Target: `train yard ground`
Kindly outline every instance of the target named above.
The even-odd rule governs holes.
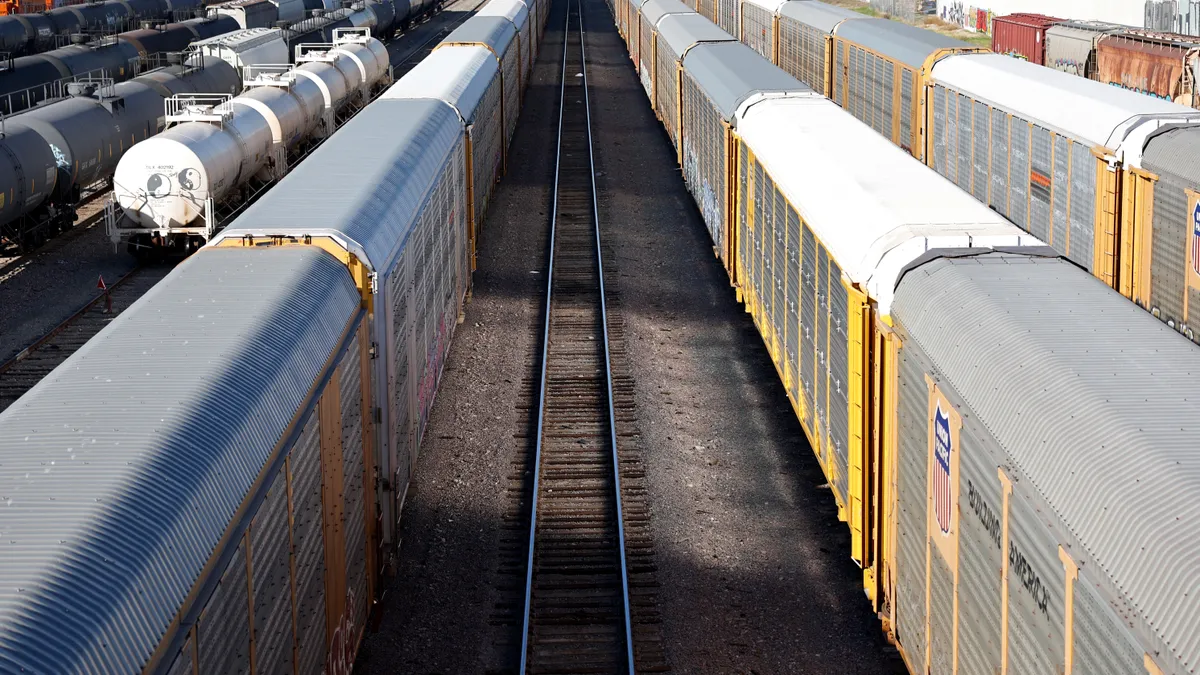
[[[123,250],[115,251],[106,234],[102,217],[104,195],[80,207],[75,228],[53,239],[40,249],[27,254],[18,253],[14,247],[0,247],[0,365],[6,362],[93,302],[100,293],[97,287],[101,277],[110,285],[133,271],[138,265],[137,259]],[[478,8],[482,0],[450,0],[442,11],[389,42],[387,46],[396,79],[400,77],[422,60],[437,43]]]
[[[903,673],[862,595],[858,570],[845,554],[849,538],[760,340],[713,255],[707,235],[603,2],[583,0],[598,196],[609,288],[611,320],[622,324],[647,490],[657,571],[657,608],[668,667],[675,672]],[[404,511],[399,566],[384,599],[377,629],[367,637],[359,664],[361,673],[513,672],[519,658],[520,616],[524,574],[515,574],[505,546],[526,532],[510,512],[510,491],[523,483],[522,460],[534,443],[545,280],[566,2],[559,0],[551,13],[508,165],[483,229],[472,301],[456,334]]]

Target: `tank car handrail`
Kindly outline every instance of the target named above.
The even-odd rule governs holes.
[[[80,80],[92,78],[97,75],[101,78],[107,77],[107,70],[103,68],[87,71],[79,75],[75,75],[32,86],[4,94],[0,99],[3,103],[0,107],[0,111],[10,111],[9,114],[15,114],[36,108],[36,107],[66,96],[66,85]],[[24,94],[24,100],[29,101],[31,93],[39,90],[45,94],[35,105],[28,105],[15,113],[12,112],[14,98],[20,100]]]
[[[285,88],[290,88],[294,83],[296,78],[292,64],[256,64],[243,66],[243,88],[247,89],[257,86],[271,86]]]
[[[232,107],[230,103],[233,97],[229,94],[193,93],[173,95],[164,100],[165,120],[167,124],[197,121],[205,121],[223,123],[232,113]]]

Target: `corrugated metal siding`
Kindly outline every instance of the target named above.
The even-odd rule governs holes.
[[[1029,231],[1038,238],[1054,246],[1059,244],[1052,240],[1051,227],[1051,209],[1050,204],[1053,176],[1051,167],[1052,157],[1052,133],[1041,127],[1034,124],[1032,132]],[[1049,184],[1044,185],[1033,180],[1032,175],[1035,173]]]
[[[859,19],[842,23],[836,31],[837,36],[913,68],[919,70],[930,55],[939,49],[954,48],[971,48],[969,44],[937,33],[887,19]]]
[[[485,222],[485,214],[496,185],[501,176],[503,167],[503,143],[501,131],[501,80],[497,77],[491,81],[475,113],[476,121],[470,129],[472,143],[473,161],[472,167],[475,196],[475,218],[477,237]]]
[[[972,110],[973,118],[972,138],[973,142],[972,155],[972,173],[973,177],[971,193],[977,200],[984,203],[988,203],[989,171],[988,151],[991,131],[989,121],[988,107],[983,103],[975,102]]]
[[[241,673],[250,671],[250,643],[249,608],[245,543],[243,539],[239,539],[239,544],[221,576],[220,582],[210,597],[197,624],[198,648],[198,665],[201,671],[217,673]]]
[[[660,34],[657,47],[658,51],[657,74],[655,85],[657,89],[658,114],[668,133],[674,146],[677,150],[680,144],[678,125],[679,106],[678,101],[678,55],[673,51],[668,43],[662,39]]]
[[[195,651],[195,645],[192,638],[189,638],[179,652],[166,675],[194,675],[196,665],[194,657]]]
[[[652,99],[653,95],[652,73],[654,66],[653,62],[654,54],[653,48],[654,28],[651,17],[644,15],[641,18],[641,31],[640,46],[637,57],[639,78],[648,96]]]
[[[684,176],[689,188],[697,202],[714,244],[721,250],[724,240],[724,217],[726,201],[725,169],[726,151],[725,129],[720,114],[711,101],[697,85],[690,72],[683,71],[683,114],[682,147]]]
[[[815,373],[814,392],[815,402],[813,428],[819,440],[823,466],[828,479],[829,445],[828,389],[830,369],[828,325],[830,314],[830,294],[828,273],[830,260],[827,248],[818,241],[817,245],[816,268],[815,278],[817,307],[815,331]]]
[[[342,428],[344,523],[348,591],[353,602],[349,615],[354,626],[364,627],[371,601],[367,594],[367,538],[366,525],[367,489],[374,496],[374,489],[364,482],[364,458],[369,449],[363,447],[362,427],[363,423],[361,361],[359,338],[355,337],[340,358],[340,396]]]
[[[954,582],[953,575],[942,555],[935,548],[930,558],[928,587],[930,602],[929,628],[930,632],[930,654],[929,675],[952,675],[955,671],[954,662]]]
[[[1010,121],[1010,130],[1011,134],[1009,180],[1010,189],[1009,206],[1009,213],[1005,214],[1008,219],[1026,231],[1030,231],[1029,218],[1029,182],[1025,177],[1029,176],[1030,166],[1030,127],[1026,121],[1013,117]]]
[[[955,177],[957,185],[965,192],[971,193],[971,183],[973,175],[972,166],[972,138],[974,133],[971,100],[960,93],[955,99],[957,126],[956,135],[957,143],[956,148],[957,164]]]
[[[729,34],[736,36],[740,36],[739,5],[739,0],[716,0],[717,19],[715,23]]]
[[[952,121],[947,114],[947,103],[948,91],[943,87],[935,84],[932,89],[933,95],[933,103],[931,132],[932,140],[932,157],[929,164],[936,172],[952,180],[950,173],[947,167],[947,146],[950,136]]]
[[[1086,573],[1082,573],[1074,588],[1074,665],[1077,672],[1093,675],[1124,675],[1141,672],[1144,668],[1143,651],[1130,634],[1123,621],[1086,581]]]
[[[818,304],[816,281],[817,242],[808,224],[804,222],[802,238],[801,277],[801,355],[801,380],[805,411],[802,419],[815,429],[816,383],[817,379],[816,352]]]
[[[684,58],[684,67],[696,84],[714,104],[717,111],[723,119],[730,120],[740,103],[755,92],[808,92],[810,88],[770,63],[746,46],[739,43],[707,43],[698,45],[691,49]]]
[[[1033,503],[1023,488],[1023,482],[1018,477],[1010,502],[1009,523],[1009,613],[1008,652],[1009,666],[1012,672],[1044,673],[1061,672],[1064,667],[1064,610],[1065,586],[1063,568],[1057,554],[1057,540],[1047,528],[1060,525],[1047,517],[1046,512]]]
[[[256,671],[267,673],[291,672],[293,667],[293,611],[291,599],[291,531],[288,508],[288,483],[286,468],[281,468],[272,479],[271,487],[253,520],[250,531],[250,554],[253,579],[252,588],[254,596],[254,654]]]
[[[785,287],[788,271],[786,253],[787,219],[788,207],[782,193],[776,190],[774,214],[772,219],[773,241],[771,257],[772,301],[772,318],[774,342],[773,346],[780,366],[781,377],[787,366],[784,356],[784,345],[787,330],[786,319],[786,302]]]
[[[786,258],[787,262],[785,291],[787,308],[786,319],[786,334],[785,349],[787,364],[788,388],[794,401],[801,401],[799,368],[800,344],[799,335],[800,320],[799,316],[801,283],[800,279],[801,223],[797,212],[789,205],[787,209],[786,235],[787,241]]]
[[[0,595],[0,623],[7,627],[0,647],[0,668],[19,667],[45,672],[84,670],[139,671],[189,594],[230,523],[316,381],[360,302],[344,266],[324,252],[299,247],[269,251],[211,249],[190,258],[0,417],[0,482],[9,485],[0,558],[25,563],[0,565],[0,587],[27,589],[19,595]],[[221,640],[222,657],[236,655],[233,641]],[[47,455],[63,457],[50,472],[44,464]],[[95,559],[109,559],[113,564],[96,567]]]
[[[1063,544],[1133,626],[1146,652],[1157,653],[1164,672],[1193,669],[1200,660],[1200,602],[1191,591],[1200,585],[1200,568],[1176,562],[1200,557],[1194,519],[1179,516],[1200,511],[1200,495],[1190,487],[1200,482],[1200,457],[1194,452],[1194,421],[1200,418],[1200,354],[1193,345],[1073,265],[1058,259],[992,254],[970,258],[938,259],[908,272],[900,282],[892,313],[908,335],[905,346],[922,350],[1005,452],[1015,480],[1011,535],[1029,567],[1010,576],[1014,613],[1009,654],[1014,672],[1044,672],[1019,651],[1044,643],[1040,667],[1052,666],[1062,655],[1062,571],[1052,544]],[[1038,597],[1049,597],[1044,613]]]
[[[1195,323],[1184,312],[1184,297],[1186,292],[1188,308],[1200,307],[1200,294],[1188,287],[1185,276],[1188,262],[1187,253],[1192,233],[1186,190],[1200,191],[1200,164],[1195,159],[1200,156],[1200,128],[1178,128],[1155,135],[1147,142],[1143,158],[1143,166],[1160,177],[1154,188],[1151,273],[1151,307],[1158,310],[1163,320],[1173,322],[1176,326]]]
[[[774,15],[763,7],[747,2],[742,5],[742,42],[768,60],[772,60]]]
[[[999,462],[992,446],[987,444],[988,430],[979,427],[970,411],[966,409],[959,435],[961,451],[959,455],[959,589],[959,671],[973,673],[995,673],[1001,669],[1000,642],[1001,608],[998,600],[1001,595],[1001,577],[1003,562],[1002,541],[1002,521],[1003,495],[996,471]],[[943,392],[960,411],[964,408],[953,392]]]
[[[1060,251],[1066,253],[1069,249],[1069,243],[1067,238],[1068,228],[1068,200],[1070,193],[1070,183],[1068,173],[1069,153],[1070,141],[1061,135],[1056,135],[1053,139],[1053,172],[1052,213],[1053,245]]]
[[[434,98],[445,101],[456,108],[468,124],[475,122],[486,92],[494,83],[499,67],[496,59],[486,47],[450,44],[436,49],[380,96],[382,100],[393,99]]]
[[[845,286],[841,282],[842,273],[836,262],[830,259],[829,286],[829,307],[828,335],[829,353],[828,394],[829,406],[828,415],[829,435],[834,461],[834,474],[833,485],[843,507],[849,503],[849,371],[848,298]]]
[[[924,376],[925,368],[916,353],[905,346],[900,349],[899,360],[897,420],[899,449],[918,448],[918,452],[900,451],[897,463],[897,526],[895,558],[896,572],[895,607],[897,636],[915,673],[925,672],[926,581],[928,478],[928,394]]]
[[[326,661],[327,639],[323,513],[321,489],[320,440],[318,415],[313,411],[305,422],[302,433],[291,453],[292,498],[293,502],[293,541],[295,560],[294,590],[295,594],[298,655],[297,672],[305,675],[322,672]]]
[[[1010,118],[1003,111],[994,109],[991,112],[991,167],[989,173],[991,187],[988,204],[1002,215],[1008,216],[1009,208],[1009,150],[1011,141],[1010,130]]]
[[[825,72],[826,34],[812,27],[787,16],[780,16],[779,21],[779,47],[778,66],[822,95],[829,96],[829,92],[825,91]]]
[[[1070,244],[1069,259],[1086,269],[1091,270],[1093,265],[1097,160],[1093,157],[1089,148],[1077,142],[1072,141],[1070,146],[1072,155],[1069,181],[1064,186],[1069,186],[1070,192],[1069,216],[1070,224]]]

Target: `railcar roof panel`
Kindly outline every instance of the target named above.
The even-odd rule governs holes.
[[[812,89],[765,59],[752,49],[739,42],[701,44],[689,50],[683,61],[684,68],[715,105],[725,120],[732,121],[739,105],[755,94],[780,93],[812,93]]]
[[[950,48],[973,48],[968,43],[934,32],[887,19],[873,19],[869,18],[845,23],[837,29],[837,35],[904,64],[915,69],[920,69],[928,57],[938,50]]]
[[[327,253],[311,247],[288,247],[269,250],[207,250],[188,259],[0,416],[0,626],[0,672],[141,672],[224,535],[228,524],[304,405],[361,301],[345,267]]]
[[[683,55],[691,46],[702,43],[725,42],[736,42],[736,38],[720,28],[704,17],[694,12],[680,14],[674,14],[663,17],[658,26],[659,39],[666,42],[674,54]]]
[[[479,104],[494,79],[498,76],[499,68],[497,60],[487,48],[480,46],[448,45],[435,50],[380,96],[380,100],[395,99],[433,99],[445,101],[457,110],[467,123],[472,123]]]

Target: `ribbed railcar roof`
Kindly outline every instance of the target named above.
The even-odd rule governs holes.
[[[814,0],[792,0],[782,4],[779,10],[779,14],[827,33],[832,32],[837,25],[846,20],[867,18],[863,14]]]
[[[307,247],[284,247],[270,250],[208,249],[190,258],[0,416],[0,672],[140,672],[216,549],[230,521],[308,397],[361,303],[345,267],[324,251]]]
[[[511,21],[504,17],[496,16],[473,16],[464,22],[444,39],[441,44],[460,43],[478,43],[490,46],[498,56],[502,56],[517,34],[517,30]]]
[[[454,107],[468,124],[473,122],[480,102],[491,84],[498,75],[499,67],[497,60],[487,48],[479,46],[447,45],[434,51],[380,96],[380,100],[397,99],[434,99],[444,101]]]
[[[657,25],[660,19],[667,15],[676,14],[695,14],[694,10],[678,0],[647,0],[641,7],[642,16],[653,26]]]
[[[683,61],[684,70],[691,76],[714,104],[725,120],[732,120],[739,105],[756,93],[801,93],[812,92],[811,88],[771,63],[752,49],[738,42],[700,44],[689,50]]]
[[[528,20],[529,6],[522,0],[490,0],[476,12],[475,17],[482,17],[493,16],[506,18],[515,25],[518,31],[523,29]]]
[[[1143,157],[1143,165],[1156,173],[1168,172],[1181,178],[1200,191],[1200,126],[1185,126],[1168,129],[1151,137],[1146,146]]]
[[[673,53],[677,55],[684,55],[687,50],[694,45],[702,43],[723,42],[737,42],[736,38],[720,28],[704,17],[695,12],[682,14],[674,14],[663,17],[658,26],[659,41],[665,41]]]
[[[462,139],[463,124],[454,108],[439,100],[379,100],[366,107],[219,234],[215,240],[252,236],[334,236],[380,274],[390,271],[405,244],[423,204]],[[513,29],[506,19],[487,17],[487,21],[497,21]]]
[[[1200,663],[1200,567],[1193,563],[1200,559],[1200,447],[1200,352],[1195,345],[1091,276],[1059,258],[1038,259],[999,253],[972,258],[938,259],[907,272],[896,291],[894,317],[1004,449],[1024,475],[1028,488],[1039,492],[1087,552],[1071,551],[1092,583],[1101,583],[1120,598],[1114,609],[1147,635],[1157,635],[1178,660],[1178,666],[1161,653],[1156,659],[1163,672],[1193,672]]]
[[[971,48],[970,44],[938,33],[887,19],[864,19],[847,22],[838,28],[837,35],[916,69],[921,68],[928,57],[936,51],[946,48]]]

